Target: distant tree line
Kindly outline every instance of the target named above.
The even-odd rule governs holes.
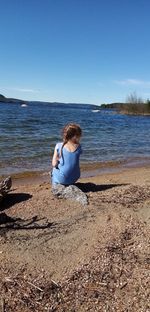
[[[150,113],[150,100],[148,99],[145,101],[140,97],[137,96],[135,92],[133,93],[131,93],[127,98],[125,103],[119,103],[103,104],[102,103],[101,108],[110,109],[115,109],[119,111],[121,113],[130,114],[145,115],[149,115]]]

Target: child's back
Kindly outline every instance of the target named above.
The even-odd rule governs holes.
[[[80,175],[79,158],[82,151],[80,145],[78,145],[78,146],[74,152],[69,151],[64,145],[63,150],[63,152],[59,160],[57,167],[54,167],[52,173],[52,183],[58,183],[68,185],[73,184],[79,179]],[[55,148],[56,148],[58,155],[60,155],[63,143],[58,143]]]
[[[54,152],[52,163],[53,167],[52,174],[52,183],[55,184],[57,183],[67,185],[73,184],[79,179],[80,175],[79,158],[82,151],[79,142],[81,135],[81,129],[78,125],[74,124],[70,124],[66,126],[65,127],[63,131],[63,142],[61,143],[57,143]]]

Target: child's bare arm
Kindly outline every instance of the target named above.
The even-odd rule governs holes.
[[[52,165],[53,167],[57,167],[59,159],[59,158],[56,148],[55,148],[52,160]]]

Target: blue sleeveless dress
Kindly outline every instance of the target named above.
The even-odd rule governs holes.
[[[53,168],[52,173],[52,184],[58,184],[69,185],[73,184],[79,179],[80,175],[79,158],[82,151],[80,144],[77,149],[73,152],[68,151],[65,147],[66,146],[63,147],[62,154],[59,160],[59,162],[57,168]],[[60,155],[61,149],[63,143],[57,143],[55,148],[57,151],[58,155]]]

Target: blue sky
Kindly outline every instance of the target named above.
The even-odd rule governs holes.
[[[137,94],[145,99],[150,97],[150,21],[149,17],[150,7],[150,0],[0,0],[0,92],[6,96],[15,97],[28,100],[93,103],[98,104],[125,100],[128,94],[135,91]]]

